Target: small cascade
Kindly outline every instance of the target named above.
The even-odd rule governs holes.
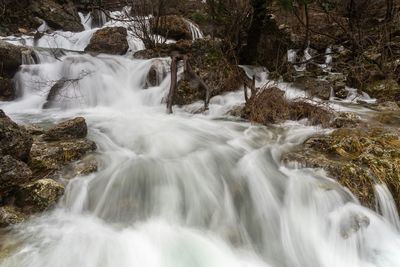
[[[26,49],[21,51],[21,60],[23,65],[29,65],[36,64],[35,60],[33,56],[34,55],[35,55],[33,51],[29,49]]]
[[[52,124],[68,118],[83,116],[87,122],[88,137],[98,145],[94,156],[99,162],[98,170],[92,174],[80,176],[67,181],[64,195],[54,208],[15,227],[5,236],[16,244],[0,256],[0,267],[116,267],[144,266],[149,267],[189,266],[204,267],[400,267],[400,221],[393,199],[386,185],[375,185],[377,212],[362,206],[350,192],[320,170],[289,168],[281,162],[281,154],[297,147],[314,134],[326,131],[300,122],[287,122],[277,125],[263,126],[227,116],[232,107],[245,104],[242,90],[212,97],[208,113],[192,114],[186,110],[197,110],[202,101],[174,109],[174,114],[166,114],[164,99],[170,87],[170,57],[145,60],[134,59],[128,55],[118,56],[102,54],[95,56],[82,52],[95,31],[93,22],[84,20],[86,30],[79,33],[57,31],[40,38],[31,52],[24,55],[24,63],[14,78],[19,96],[14,102],[0,102],[0,108],[12,118],[22,118],[22,122]],[[269,82],[267,69],[249,66],[241,66],[249,78],[256,77],[256,87]],[[305,92],[281,84],[287,98],[294,99],[305,96]],[[33,37],[6,37],[9,42],[34,44]],[[131,35],[127,37],[132,50],[141,48],[142,43]],[[193,38],[202,38],[202,34],[195,24],[188,22]],[[289,62],[296,62],[300,53],[293,50],[287,52]],[[348,89],[354,101],[368,97],[357,94],[355,89]],[[121,22],[107,21],[104,26],[117,26]],[[129,10],[113,13],[123,18]],[[302,61],[311,58],[306,48]],[[82,19],[89,18],[87,13]]]
[[[289,51],[288,49],[287,56],[288,62],[293,63],[297,63],[298,57],[298,51],[294,50],[295,49],[290,49]],[[304,50],[303,55],[304,56],[300,59],[301,61],[301,62],[309,60],[311,57],[310,52],[309,54],[309,49],[308,47]],[[306,70],[306,64],[298,64],[294,65],[296,71],[301,72]]]
[[[38,27],[37,31],[43,33],[41,32],[45,32],[50,29],[49,28],[49,27],[45,21],[42,22],[44,23],[40,24],[42,25]]]
[[[388,188],[385,184],[377,184],[374,186],[376,205],[376,210],[387,220],[399,231],[400,231],[400,223],[399,216],[395,202]]]
[[[332,47],[328,46],[326,49],[325,54],[325,65],[324,67],[326,71],[331,71],[332,67],[331,66],[333,57],[332,59]]]
[[[90,12],[85,15],[82,13],[80,12],[78,13],[81,21],[81,23],[84,27],[85,30],[89,30],[92,29],[92,23],[93,19],[92,18],[92,13]]]
[[[203,34],[198,26],[193,23],[192,21],[185,19],[185,21],[187,24],[191,32],[192,38],[192,40],[200,39],[204,38]]]

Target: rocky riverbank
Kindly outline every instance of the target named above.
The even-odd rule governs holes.
[[[91,155],[96,149],[96,144],[87,138],[87,126],[84,118],[78,117],[74,119],[65,121],[46,129],[36,125],[19,125],[12,121],[4,112],[0,110],[0,137],[1,141],[0,148],[0,228],[22,222],[30,216],[39,212],[43,212],[54,206],[63,194],[65,187],[65,180],[79,175],[86,175],[97,170],[97,161]]]

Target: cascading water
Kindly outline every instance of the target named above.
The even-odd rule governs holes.
[[[192,36],[192,40],[201,39],[203,38],[203,35],[200,29],[192,22],[188,20],[185,20],[191,32]]]
[[[11,250],[11,256],[0,260],[1,267],[69,267],[73,266],[96,267],[119,267],[146,266],[150,267],[207,266],[336,267],[400,266],[400,237],[396,227],[399,223],[392,200],[384,187],[377,187],[380,215],[359,205],[358,201],[347,190],[318,170],[289,168],[281,165],[280,156],[320,129],[291,122],[278,126],[264,127],[237,120],[225,114],[229,107],[243,102],[242,91],[212,98],[209,113],[194,115],[188,112],[189,107],[175,108],[173,115],[167,115],[163,101],[169,86],[169,75],[163,78],[159,86],[145,88],[147,73],[155,62],[168,62],[168,59],[136,60],[121,56],[100,55],[96,57],[76,52],[66,52],[55,60],[43,50],[40,64],[24,65],[15,78],[22,96],[16,101],[0,105],[12,118],[22,123],[57,121],[79,115],[85,117],[89,127],[89,137],[98,144],[97,158],[101,162],[98,172],[70,180],[63,198],[55,209],[16,227],[2,240]],[[41,109],[48,101],[47,96],[55,82],[60,80],[67,81],[48,109]],[[247,73],[252,71],[244,66]]]

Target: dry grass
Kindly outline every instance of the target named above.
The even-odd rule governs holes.
[[[276,87],[270,87],[268,88],[263,88],[249,99],[250,100],[246,103],[245,112],[245,117],[254,122],[260,123],[265,125],[273,123],[280,123],[287,120],[297,120],[308,119],[311,125],[316,125],[320,124],[324,127],[328,127],[332,118],[332,112],[325,104],[313,101],[309,99],[298,99],[291,101],[286,98],[284,91],[283,91]]]

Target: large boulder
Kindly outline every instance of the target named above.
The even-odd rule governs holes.
[[[82,117],[76,117],[76,118],[62,122],[51,128],[45,132],[43,136],[43,140],[48,141],[53,141],[68,140],[73,139],[82,138],[86,137],[87,133],[87,127],[85,119]]]
[[[84,30],[84,28],[80,21],[79,15],[72,2],[68,1],[62,1],[65,3],[58,3],[57,1],[49,0],[39,0],[31,2],[30,8],[33,14],[34,15],[46,21],[49,26],[54,29],[61,29],[67,31],[78,32]]]
[[[5,41],[0,40],[0,58],[1,64],[2,66],[0,70],[2,73],[6,73],[12,76],[17,71],[19,67],[22,63],[22,56],[21,47],[14,45],[11,44]]]
[[[17,46],[4,41],[0,40],[0,97],[0,101],[8,101],[13,100],[17,96],[15,88],[12,79],[19,69],[22,63],[23,64],[22,60],[23,54],[28,56],[33,53],[31,49],[21,46]]]
[[[30,161],[29,166],[34,170],[38,172],[51,171],[59,170],[66,164],[79,159],[88,153],[93,151],[96,149],[96,145],[94,142],[84,138],[71,140],[50,142],[45,142],[39,138],[33,143],[30,155]]]
[[[169,39],[182,40],[182,39],[191,40],[192,36],[188,23],[183,17],[175,15],[170,15],[166,16],[163,16],[158,19],[156,24],[156,19],[151,19],[150,22],[153,26],[154,33],[162,36]]]
[[[0,75],[0,101],[10,101],[16,98],[16,92],[12,79],[5,77],[1,77]]]
[[[64,193],[64,185],[54,180],[50,179],[41,179],[34,182],[26,184],[20,187],[16,195],[16,202],[18,206],[22,208],[24,212],[30,213],[37,212],[41,212],[46,210],[54,205]]]
[[[95,32],[90,41],[89,45],[85,49],[86,52],[101,53],[111,54],[118,55],[123,55],[128,51],[129,47],[127,39],[127,30],[122,27],[106,27]]]
[[[32,177],[32,173],[28,166],[24,163],[8,155],[0,156],[0,200],[5,197],[8,192],[17,186],[24,183],[29,181]]]
[[[9,155],[19,160],[25,161],[28,159],[30,151],[32,144],[32,138],[25,129],[19,126],[8,117],[5,114],[1,109],[0,111],[0,155]]]

